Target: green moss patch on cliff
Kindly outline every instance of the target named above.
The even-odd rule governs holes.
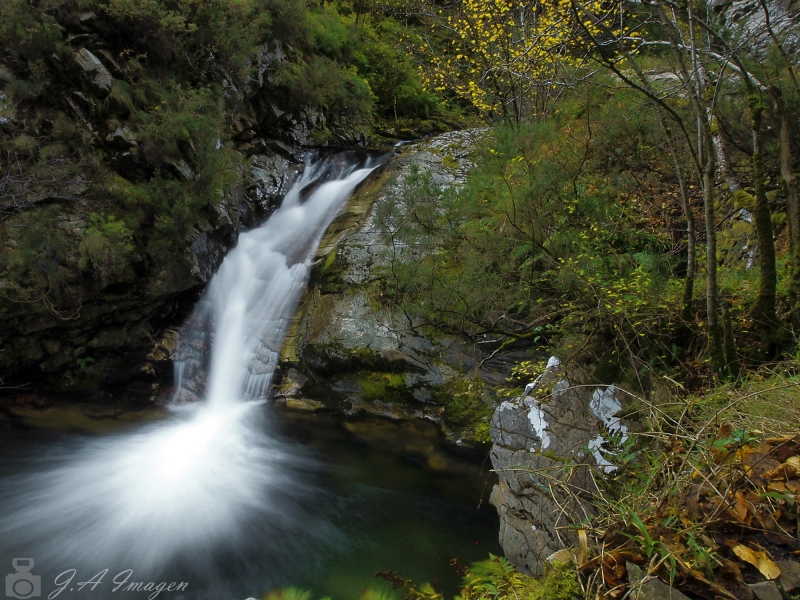
[[[487,402],[484,396],[486,385],[483,381],[477,378],[463,377],[456,377],[451,381],[435,386],[432,390],[433,401],[437,404],[444,407],[443,417],[444,423],[448,428],[461,431],[463,436],[483,444],[491,443],[491,439],[489,435],[489,422],[496,406],[491,402]]]
[[[355,380],[360,383],[363,398],[368,401],[380,400],[386,402],[397,402],[406,403],[414,401],[409,389],[406,384],[406,376],[401,373],[390,373],[371,371],[360,373],[356,376]]]
[[[318,289],[321,294],[335,294],[343,291],[345,285],[342,280],[342,276],[347,268],[347,260],[334,250],[327,255],[317,267],[313,270],[309,285]]]

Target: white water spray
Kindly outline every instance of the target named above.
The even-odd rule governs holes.
[[[291,546],[311,529],[321,532],[325,527],[312,527],[308,516],[300,514],[300,487],[291,471],[301,459],[267,436],[257,407],[268,394],[283,339],[307,279],[314,254],[325,231],[354,189],[375,167],[369,164],[360,168],[332,159],[308,167],[273,216],[260,228],[242,234],[210,284],[191,321],[202,326],[188,329],[177,350],[183,359],[176,364],[178,397],[192,385],[194,396],[203,396],[197,378],[207,369],[206,400],[173,408],[170,419],[131,432],[94,439],[63,448],[65,455],[40,461],[38,472],[0,481],[0,546],[3,555],[34,556],[55,571],[77,567],[75,562],[98,567],[157,571],[174,559],[214,561],[220,552],[237,553],[248,538],[269,536],[284,554],[298,551]]]
[[[268,393],[281,345],[307,279],[312,258],[326,229],[355,188],[375,167],[368,163],[364,168],[347,167],[334,171],[335,164],[323,160],[308,168],[286,196],[280,209],[260,228],[241,235],[237,246],[226,258],[190,321],[196,329],[188,328],[178,354],[183,359],[177,366],[178,401],[186,387],[191,385],[186,376],[187,368],[195,375],[208,365],[207,401],[210,406],[219,407],[245,400],[263,399]],[[214,330],[213,345],[208,340],[208,329]],[[210,345],[210,359],[206,353]],[[313,191],[304,197],[310,187]]]

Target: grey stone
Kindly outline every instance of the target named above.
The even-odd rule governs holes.
[[[88,11],[87,12],[83,12],[78,15],[78,21],[83,25],[90,23],[96,20],[96,13]]]
[[[14,104],[9,100],[4,92],[0,90],[0,129],[10,132],[16,128],[17,118]],[[0,81],[2,81],[1,76]]]
[[[551,360],[547,370],[527,389],[528,395],[503,402],[495,411],[489,428],[493,444],[490,455],[493,467],[500,477],[489,501],[497,508],[501,521],[500,542],[506,557],[522,571],[535,575],[541,574],[547,557],[562,548],[562,538],[574,543],[574,537],[556,530],[559,524],[579,522],[594,513],[590,504],[578,498],[596,490],[590,471],[594,461],[593,457],[583,455],[581,449],[597,436],[598,419],[591,411],[593,389],[582,385],[586,380],[583,372],[565,373],[558,362]],[[549,394],[542,399],[537,392],[550,388]]]
[[[87,77],[91,89],[94,95],[100,98],[105,98],[110,93],[113,83],[113,78],[111,74],[99,59],[91,52],[85,48],[82,48],[74,54],[75,61]]]
[[[766,581],[748,585],[758,600],[782,600],[782,596],[774,581]]]
[[[416,166],[444,185],[459,185],[465,182],[477,144],[487,130],[479,129],[446,133],[430,139],[406,145],[380,169],[374,172],[356,191],[325,234],[318,249],[310,287],[289,331],[281,356],[285,363],[300,365],[314,374],[316,385],[325,385],[331,394],[320,394],[315,386],[315,396],[347,412],[366,412],[391,418],[420,418],[442,423],[442,430],[451,443],[470,443],[468,436],[442,419],[442,408],[435,403],[455,380],[481,383],[480,360],[473,349],[456,338],[423,333],[413,328],[404,314],[374,297],[391,264],[393,249],[382,234],[375,217],[380,208],[393,202],[404,179]],[[358,374],[389,373],[398,376],[384,398],[364,398],[363,380]],[[311,126],[322,122],[322,115],[304,109],[296,116]],[[266,181],[265,188],[276,181],[255,169],[263,169],[265,160],[257,156],[253,160],[254,173]],[[268,160],[289,160],[288,152],[274,148],[281,155]],[[493,400],[487,391],[486,401]]]
[[[250,169],[246,176],[245,193],[247,200],[258,207],[263,214],[277,207],[283,197],[302,171],[302,166],[286,157],[272,154],[259,154],[252,157]],[[284,147],[288,149],[284,144],[281,148],[282,153],[287,152]]]
[[[245,80],[243,88],[244,96],[250,99],[263,88],[265,84],[274,84],[277,68],[287,59],[280,40],[273,40],[273,41],[263,45],[252,59],[249,59],[249,69],[247,69],[248,74]]]
[[[165,164],[172,167],[172,171],[177,177],[183,181],[188,182],[196,180],[197,176],[185,160],[181,159],[179,160],[168,160]]]
[[[737,38],[735,43],[747,43],[750,51],[757,55],[765,56],[771,46],[770,34],[766,31],[766,22],[763,9],[759,0],[733,0],[729,2],[723,2],[724,9],[721,13],[721,20]],[[791,54],[795,52],[800,41],[797,31],[797,18],[792,3],[786,0],[766,0],[765,4],[770,14],[770,19],[773,30],[781,39],[785,50]]]
[[[218,269],[222,262],[227,252],[227,247],[217,234],[202,232],[195,240],[192,244],[191,249],[193,254],[194,262],[192,269],[192,274],[196,276],[202,282],[207,283]]]
[[[126,126],[118,126],[115,130],[106,137],[106,141],[115,149],[124,150],[130,149],[136,147],[138,144],[135,134]]]
[[[303,386],[307,383],[308,379],[301,374],[296,369],[292,368],[286,374],[283,379],[279,388],[275,394],[276,398],[281,397],[287,399],[301,397],[302,395],[301,391]]]
[[[113,54],[107,50],[98,50],[96,54],[99,54],[104,65],[108,67],[114,77],[119,78],[125,78],[125,73],[115,59]]]
[[[800,591],[800,563],[793,561],[777,561],[776,563],[781,571],[779,581],[787,593],[792,594],[796,593]]]
[[[629,596],[630,600],[690,600],[687,596],[657,578],[650,579],[643,584],[641,583],[644,578],[644,572],[635,564],[628,562],[627,567],[631,592]]]

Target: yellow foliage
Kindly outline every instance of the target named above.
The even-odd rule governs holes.
[[[508,121],[519,121],[525,116],[541,114],[555,89],[579,59],[569,50],[574,31],[568,2],[549,3],[521,0],[460,0],[446,17],[437,15],[438,25],[450,33],[449,43],[440,48],[427,48],[429,71],[426,82],[433,90],[446,90],[467,101],[487,116],[502,115]],[[591,9],[597,3],[593,1],[588,3]]]

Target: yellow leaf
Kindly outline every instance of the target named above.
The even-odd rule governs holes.
[[[771,560],[767,556],[765,552],[752,550],[746,546],[739,544],[733,547],[733,551],[736,556],[742,560],[754,566],[769,580],[774,580],[778,578],[781,572],[779,567]]]

